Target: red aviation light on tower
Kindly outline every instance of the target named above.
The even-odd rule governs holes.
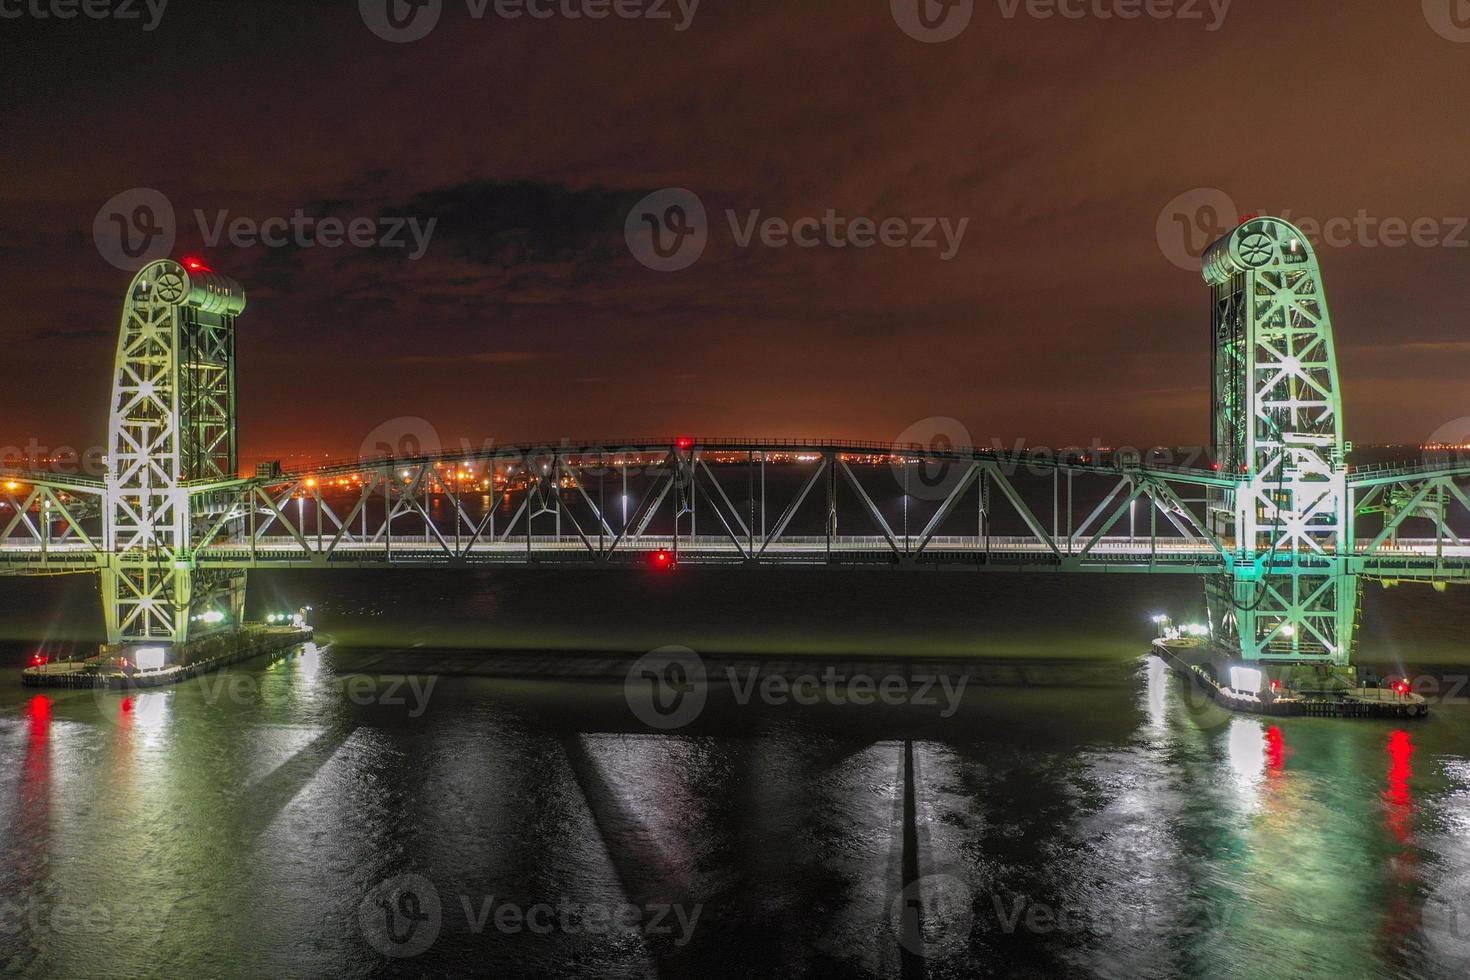
[[[215,271],[198,257],[190,256],[182,259],[183,266],[190,272],[198,272],[209,273]]]
[[[648,561],[652,568],[659,570],[669,570],[675,567],[676,563],[673,555],[670,551],[661,549],[650,554]]]
[[[675,445],[679,451],[689,451],[694,445],[694,438],[687,436],[681,436],[676,438]]]

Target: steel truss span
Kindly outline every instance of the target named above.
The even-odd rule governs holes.
[[[303,472],[238,477],[234,325],[246,301],[240,284],[203,269],[162,260],[141,270],[128,289],[117,348],[105,480],[0,470],[0,574],[101,573],[109,642],[175,643],[241,622],[246,570],[253,568],[479,567],[525,565],[617,568],[690,564],[920,570],[1194,574],[1206,578],[1213,637],[1249,660],[1347,662],[1353,652],[1360,580],[1470,582],[1470,466],[1454,463],[1349,469],[1330,318],[1317,259],[1300,231],[1276,218],[1249,220],[1206,251],[1202,270],[1212,292],[1214,468],[1177,468],[1113,454],[1082,456],[803,439],[659,438],[484,449],[425,457],[359,460]]]

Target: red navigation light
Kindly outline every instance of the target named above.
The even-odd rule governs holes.
[[[1392,686],[1393,691],[1400,696],[1406,696],[1410,690],[1410,684],[1405,680],[1397,680]]]
[[[673,567],[675,563],[672,553],[666,550],[660,550],[653,553],[650,557],[650,561],[653,567],[661,569],[668,569]]]
[[[48,658],[38,654],[32,656],[32,665],[44,665],[48,662]]]
[[[190,256],[183,259],[182,263],[187,270],[193,272],[203,272],[208,273],[214,271],[199,258]]]
[[[686,451],[692,448],[694,444],[694,438],[686,436],[681,436],[676,439],[676,448],[681,451]]]
[[[1212,464],[1212,470],[1216,471],[1220,471],[1220,464],[1217,462]]]

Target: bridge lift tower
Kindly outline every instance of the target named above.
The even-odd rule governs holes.
[[[1340,391],[1331,320],[1317,255],[1303,233],[1284,219],[1263,217],[1247,220],[1211,246],[1202,257],[1202,273],[1212,292],[1213,382],[1213,446],[1218,469],[1238,479],[1233,489],[1211,489],[1207,500],[1210,528],[1232,553],[1227,572],[1208,578],[1206,588],[1212,634],[1217,644],[1246,661],[1349,663],[1354,643],[1359,586],[1352,564],[1354,537]]]
[[[160,260],[141,269],[129,287],[120,327],[109,416],[109,444],[103,506],[103,537],[106,552],[101,581],[108,644],[180,644],[203,633],[237,627],[243,616],[245,573],[239,570],[195,568],[194,551],[224,503],[210,488],[238,483],[235,322],[247,303],[243,286],[193,260]]]

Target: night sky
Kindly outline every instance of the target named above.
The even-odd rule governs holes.
[[[1320,244],[1337,333],[1350,439],[1418,442],[1470,411],[1469,279],[1470,41],[1443,1],[1235,0],[1221,23],[1203,1],[1196,19],[1100,18],[1089,0],[1082,18],[1007,16],[1011,0],[976,0],[969,25],[953,39],[930,44],[906,35],[888,1],[703,0],[690,21],[670,2],[670,20],[470,17],[464,0],[449,0],[427,38],[393,44],[373,34],[356,2],[173,0],[150,32],[139,21],[0,19],[0,333],[6,368],[0,392],[0,446],[100,443],[125,272],[107,263],[92,231],[103,202],[134,188],[156,188],[176,210],[177,255],[196,254],[247,285],[251,305],[239,324],[243,453],[356,453],[368,432],[399,415],[430,419],[446,444],[672,435],[823,435],[890,441],[930,416],[954,416],[978,442],[1192,444],[1207,437],[1208,290],[1167,257],[1170,204],[1198,224],[1221,193],[1241,213],[1432,223],[1435,245]],[[194,210],[260,221],[275,216],[436,220],[425,254],[415,262],[405,248],[206,245]],[[767,216],[969,220],[953,258],[938,248],[739,247],[725,212],[742,221]],[[666,273],[639,264],[624,237],[630,209],[648,194],[671,186],[693,191],[708,212],[708,247],[690,268]]]

